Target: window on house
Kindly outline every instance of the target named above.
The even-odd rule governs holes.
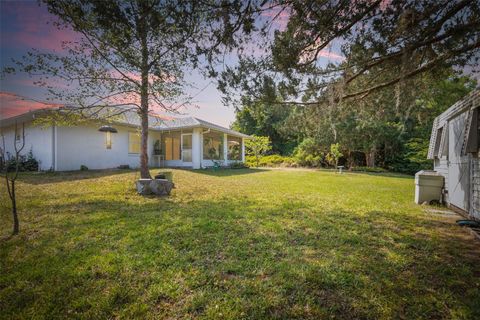
[[[128,152],[132,154],[139,154],[140,152],[140,137],[138,133],[134,132],[129,132],[129,147]]]
[[[223,134],[216,132],[211,132],[203,135],[203,159],[208,160],[224,160],[223,139]]]
[[[238,137],[230,136],[227,137],[228,153],[228,160],[242,160],[242,139]]]
[[[21,133],[20,129],[17,128],[15,131],[15,137],[16,141],[20,141],[21,139]]]
[[[112,141],[111,132],[107,131],[106,134],[106,149],[111,149],[112,147]]]
[[[192,134],[183,134],[182,137],[182,158],[183,162],[192,162]]]
[[[163,147],[163,151],[165,159],[166,160],[180,160],[180,147],[181,133],[179,132],[172,132],[170,133],[166,133],[162,135]]]

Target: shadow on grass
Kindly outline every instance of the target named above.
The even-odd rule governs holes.
[[[19,180],[27,184],[39,185],[46,184],[66,182],[80,180],[96,179],[111,176],[132,173],[136,173],[139,177],[139,171],[134,169],[106,169],[102,170],[73,171],[55,172],[21,173]],[[158,171],[170,171],[168,170],[185,171],[212,176],[216,176],[220,177],[225,176],[232,176],[250,174],[268,171],[267,169],[220,169],[216,170],[212,169],[202,169],[198,170],[175,168],[151,168],[152,175]]]
[[[241,175],[258,173],[270,171],[268,169],[252,168],[238,169],[222,168],[218,169],[208,168],[207,169],[189,170],[193,173],[196,173],[205,175],[221,177],[224,176],[234,176]]]
[[[363,175],[376,176],[380,176],[398,178],[414,180],[414,175],[410,175],[394,172],[373,172],[355,171],[344,171],[348,173]]]
[[[133,173],[137,172],[139,175],[138,170],[128,169],[105,169],[103,170],[72,171],[56,172],[48,172],[22,173],[19,178],[23,183],[37,185],[56,183],[66,182],[71,181],[82,180],[95,179],[104,177],[124,174],[129,173]]]
[[[52,318],[72,314],[85,318],[156,318],[208,317],[213,318],[284,318],[315,319],[329,317],[344,319],[403,318],[449,318],[452,313],[461,312],[472,319],[479,315],[480,290],[470,285],[480,258],[471,252],[476,244],[470,245],[463,239],[451,236],[451,225],[439,222],[425,228],[425,217],[372,210],[362,217],[351,211],[313,209],[301,201],[280,202],[268,208],[249,198],[232,197],[227,200],[200,200],[186,204],[162,200],[146,203],[93,199],[74,206],[67,204],[57,207],[33,247],[30,239],[21,239],[0,245],[1,261],[12,251],[28,248],[14,266],[0,261],[5,276],[0,281],[0,304],[5,316],[27,317],[35,312],[38,317]],[[49,204],[42,204],[44,212],[49,212]]]

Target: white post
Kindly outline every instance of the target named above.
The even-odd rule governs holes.
[[[202,128],[195,128],[193,129],[192,138],[192,168],[195,169],[200,169],[201,167],[202,156],[201,149],[202,140],[201,137]]]
[[[54,161],[53,171],[57,171],[59,170],[58,159],[58,126],[54,125],[53,127],[54,133],[53,132],[54,142],[53,144],[54,148],[54,155],[53,153]]]
[[[223,138],[223,146],[224,162],[226,166],[228,163],[228,140],[227,135],[228,134],[224,133]]]
[[[243,163],[245,163],[245,140],[243,137],[241,140],[241,158]]]

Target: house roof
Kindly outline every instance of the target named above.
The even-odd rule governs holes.
[[[152,114],[153,115],[149,115],[149,127],[153,130],[163,131],[187,129],[197,127],[219,131],[239,137],[250,138],[250,136],[212,123],[195,117],[183,117],[179,118],[169,117]],[[19,115],[1,120],[3,126],[13,125],[17,121],[30,121],[34,120],[36,116],[50,112],[64,110],[61,108],[54,109],[40,109],[29,111]],[[125,125],[134,126],[140,126],[140,119],[136,112],[132,111],[127,111],[117,116],[116,116],[112,122]],[[95,120],[101,121],[101,117]]]
[[[217,125],[195,117],[186,117],[184,118],[177,118],[170,120],[162,121],[156,125],[150,126],[154,129],[162,131],[171,130],[199,127],[207,129],[215,130],[223,132],[232,135],[245,138],[251,138],[248,135]]]
[[[250,138],[250,136],[224,127],[212,123],[195,117],[182,117],[176,118],[153,115],[149,115],[149,127],[154,130],[163,131],[186,129],[197,127],[220,131],[232,135],[245,138]],[[138,126],[140,125],[140,120],[137,114],[134,112],[129,111],[122,114],[115,123],[124,123],[129,125]]]

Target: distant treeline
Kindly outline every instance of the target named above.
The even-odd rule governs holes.
[[[326,98],[324,103],[305,105],[283,103],[274,82],[267,78],[264,79],[264,96],[279,96],[275,101],[266,102],[262,100],[245,102],[237,111],[233,129],[251,135],[266,136],[270,138],[272,146],[271,154],[293,157],[301,166],[323,167],[331,164],[328,155],[332,144],[339,144],[342,155],[338,164],[349,168],[362,167],[378,167],[398,172],[413,173],[421,169],[430,169],[433,164],[426,158],[433,119],[476,87],[475,80],[459,74],[448,68],[438,72],[425,74],[412,80],[404,81],[398,85],[372,93],[365,98],[342,101],[330,101]]]

